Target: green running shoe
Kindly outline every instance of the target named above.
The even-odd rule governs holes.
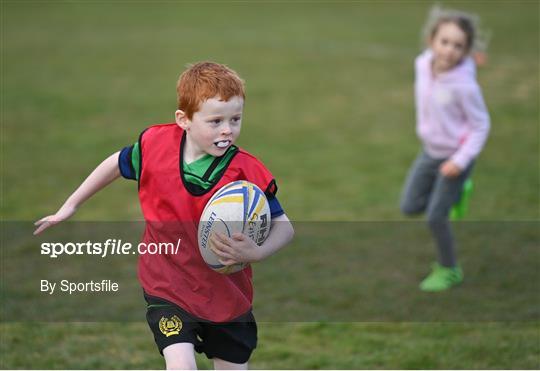
[[[432,266],[432,271],[420,284],[420,290],[428,292],[437,292],[446,290],[461,283],[463,280],[463,273],[461,267],[458,266],[450,268],[442,266],[435,262]]]
[[[450,220],[460,220],[466,215],[468,211],[469,201],[474,187],[472,179],[470,177],[464,182],[460,197],[460,198],[452,207],[450,211]]]

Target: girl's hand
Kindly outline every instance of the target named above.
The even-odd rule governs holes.
[[[441,164],[439,170],[442,175],[446,177],[451,178],[457,177],[461,173],[461,169],[453,162],[451,160],[447,160]]]
[[[251,263],[260,260],[259,251],[260,250],[253,240],[241,233],[235,233],[230,238],[223,234],[219,233],[214,233],[210,239],[211,241],[210,248],[218,257],[221,264],[228,265],[239,263]]]
[[[37,235],[46,229],[54,225],[71,217],[75,213],[77,209],[74,207],[64,205],[60,210],[58,210],[56,214],[47,216],[35,222],[34,225],[38,227],[34,232],[33,235]]]
[[[488,58],[486,53],[484,52],[478,51],[473,53],[473,58],[475,62],[478,66],[483,66],[487,64],[487,62]]]

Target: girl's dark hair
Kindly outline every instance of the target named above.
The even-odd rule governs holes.
[[[466,47],[467,51],[471,50],[474,44],[474,40],[476,35],[476,30],[473,22],[471,18],[460,15],[454,16],[445,16],[438,19],[433,26],[429,35],[430,39],[433,39],[439,30],[440,26],[445,23],[453,23],[457,26],[464,32],[466,37],[467,43]]]
[[[444,16],[439,18],[433,26],[430,33],[430,40],[434,37],[438,31],[440,25],[447,23],[454,23],[465,33],[466,37],[466,50],[469,51],[471,50],[474,44],[476,33],[475,27],[474,23],[471,18],[465,16],[459,15],[454,16]]]
[[[435,36],[439,29],[440,25],[447,23],[454,23],[466,34],[466,47],[467,51],[485,51],[490,35],[488,32],[479,32],[479,19],[476,15],[456,10],[442,8],[440,5],[434,5],[431,8],[427,19],[423,29],[423,42],[430,40]]]

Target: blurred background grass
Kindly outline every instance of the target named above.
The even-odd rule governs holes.
[[[175,105],[175,81],[187,63],[208,59],[231,65],[247,82],[247,97],[243,128],[239,144],[262,159],[275,175],[280,186],[279,199],[294,221],[346,221],[403,220],[397,207],[404,176],[419,147],[414,133],[413,60],[420,50],[420,29],[432,2],[280,2],[2,1],[1,130],[2,220],[34,220],[53,211],[105,156],[136,140],[140,131],[152,123],[172,122]],[[251,361],[254,368],[540,368],[540,330],[537,322],[509,323],[422,324],[418,323],[363,323],[260,323],[260,344]],[[487,65],[479,70],[479,78],[492,119],[492,134],[475,170],[476,191],[473,197],[469,220],[539,220],[539,6],[537,1],[441,2],[445,5],[478,13],[493,34]],[[88,324],[2,323],[0,338],[2,368],[160,368],[163,364],[145,324]],[[118,181],[81,208],[74,220],[132,220],[141,219],[134,182]],[[410,257],[418,272],[426,272],[428,262]],[[296,258],[293,242],[289,253]],[[210,364],[200,358],[202,367]]]

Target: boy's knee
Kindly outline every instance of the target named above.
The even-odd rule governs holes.
[[[248,368],[248,364],[247,362],[242,364],[232,363],[218,358],[214,358],[214,369],[217,370],[247,370]]]
[[[177,343],[168,346],[163,349],[163,355],[165,359],[166,367],[167,370],[196,370],[197,368],[195,358],[193,345],[190,343]]]
[[[166,369],[169,370],[196,370],[197,368],[197,364],[196,366],[195,360],[177,359],[173,359],[171,360],[167,360],[166,363]]]

